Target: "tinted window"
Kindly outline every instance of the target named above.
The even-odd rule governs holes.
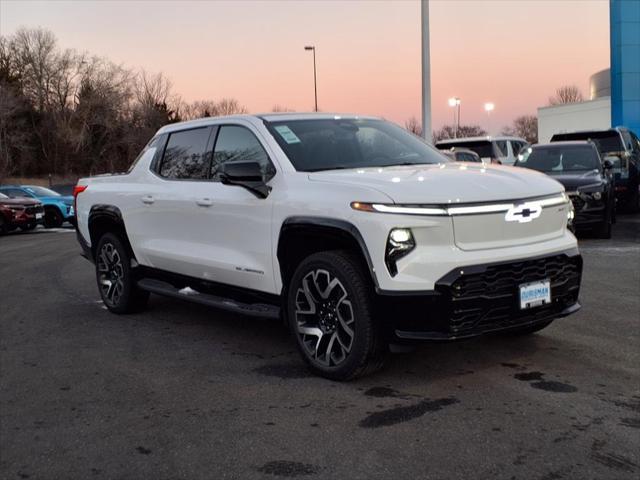
[[[41,197],[51,196],[52,197],[60,196],[60,194],[59,193],[47,188],[36,186],[31,186],[27,187],[24,187],[25,189],[36,196]]]
[[[571,171],[585,171],[598,169],[600,165],[599,158],[596,151],[592,147],[586,146],[577,146],[573,147],[548,147],[530,148],[519,157],[515,165],[533,169],[547,173],[557,173]]]
[[[20,189],[11,188],[2,189],[3,193],[11,198],[29,197],[29,194]]]
[[[593,131],[557,134],[552,137],[551,142],[561,141],[582,140],[592,140],[596,145],[600,153],[617,152],[623,151],[624,149],[621,138],[618,132],[614,130],[609,130],[605,131]]]
[[[241,161],[248,162],[256,162],[260,164],[265,178],[268,178],[273,175],[274,171],[267,154],[258,140],[252,132],[245,127],[228,125],[230,126],[221,126],[216,142],[211,169],[211,178],[214,180],[219,180],[219,173],[221,165],[225,163]]]
[[[475,152],[482,158],[494,158],[493,147],[491,142],[487,140],[479,140],[477,141],[468,141],[450,142],[439,144],[437,144],[437,148],[442,149],[448,149],[452,147],[459,147],[469,149]]]
[[[166,178],[175,179],[206,179],[209,166],[209,156],[205,154],[210,132],[210,128],[200,128],[172,133],[170,134],[164,154],[160,170],[160,175]]]
[[[464,152],[459,152],[455,154],[458,161],[469,162],[480,162],[480,159],[470,153]]]
[[[268,123],[268,128],[291,162],[298,171],[310,171],[420,164],[434,164],[446,161],[441,155],[419,138],[399,127],[388,122],[378,120],[342,119],[300,120]]]
[[[507,141],[496,141],[495,144],[499,151],[499,155],[503,156],[507,156],[508,152],[507,143]]]

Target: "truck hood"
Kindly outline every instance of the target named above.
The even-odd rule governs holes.
[[[550,174],[552,178],[563,184],[567,192],[575,191],[580,187],[597,184],[604,183],[605,180],[599,171],[595,170],[585,172],[557,173]]]
[[[23,206],[28,206],[26,207],[34,206],[38,206],[42,203],[36,200],[30,198],[22,197],[20,198],[0,198],[0,204],[10,205]]]
[[[555,194],[564,191],[563,186],[551,178],[537,171],[516,167],[482,165],[477,163],[451,162],[442,164],[402,166],[327,171],[310,173],[308,178],[312,181],[339,183],[367,187],[383,192],[396,203],[415,204],[473,203],[528,198]],[[354,200],[366,201],[366,199],[354,198]]]

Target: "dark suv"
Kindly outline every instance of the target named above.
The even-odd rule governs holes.
[[[571,200],[575,211],[573,226],[577,230],[592,230],[601,238],[611,238],[611,225],[615,218],[615,208],[616,208],[612,170],[613,164],[608,160],[602,161],[596,145],[589,141],[575,141],[534,145],[523,149],[519,155],[515,165],[532,169],[548,174],[564,185],[566,192]]]
[[[550,142],[581,140],[591,140],[596,145],[603,160],[608,159],[613,163],[613,172],[615,180],[615,195],[619,207],[635,213],[640,211],[640,140],[635,133],[625,127],[618,127],[606,130],[596,130],[554,134]]]

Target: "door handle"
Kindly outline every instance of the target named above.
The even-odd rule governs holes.
[[[213,201],[209,198],[204,198],[196,200],[196,204],[203,207],[209,207],[213,205]]]
[[[153,196],[149,195],[145,195],[147,196],[143,196],[142,199],[141,199],[144,204],[149,204],[147,205],[153,204],[155,200],[154,200]]]

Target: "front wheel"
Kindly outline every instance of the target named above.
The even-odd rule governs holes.
[[[149,297],[149,293],[141,290],[136,286],[134,277],[131,267],[131,255],[118,236],[108,233],[100,238],[96,251],[96,279],[103,303],[111,312],[122,314],[137,312],[145,308]]]
[[[44,224],[46,228],[58,228],[62,226],[64,219],[61,212],[56,207],[46,208],[45,213]]]
[[[295,336],[299,352],[312,371],[324,377],[335,380],[349,380],[372,372],[382,366],[384,350],[379,327],[374,318],[372,287],[359,259],[348,251],[331,251],[313,254],[302,261],[294,273],[288,289],[287,304],[287,314],[290,327]]]

